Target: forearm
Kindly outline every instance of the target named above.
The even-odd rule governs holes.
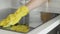
[[[43,3],[47,1],[48,0],[31,0],[30,2],[25,5],[30,9],[28,10],[31,10],[39,6]]]

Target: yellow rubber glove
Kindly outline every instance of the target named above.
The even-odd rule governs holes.
[[[11,25],[14,25],[20,21],[22,17],[26,16],[29,12],[28,7],[24,6],[20,7],[19,7],[17,11],[15,13],[11,14],[6,18],[1,21],[0,22],[0,26],[7,27]]]

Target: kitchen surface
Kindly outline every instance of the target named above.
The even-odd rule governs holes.
[[[0,33],[3,34],[9,34],[7,33],[12,34],[59,34],[60,32],[60,28],[59,30],[60,26],[60,4],[59,6],[60,0],[52,0],[50,1],[45,3],[39,7],[38,7],[35,9],[30,11],[29,14],[22,18],[20,22],[19,20],[19,23],[15,25],[23,25],[21,24],[29,26],[29,31],[25,33],[23,32],[12,30],[11,31],[11,27],[7,27],[7,28],[0,27]],[[31,0],[0,0],[0,5],[1,3],[0,8],[0,21],[5,18],[10,14],[14,13],[17,9],[19,7],[30,1]]]

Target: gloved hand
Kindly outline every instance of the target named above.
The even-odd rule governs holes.
[[[24,6],[20,7],[19,7],[15,13],[11,14],[6,18],[1,21],[0,22],[0,26],[7,27],[11,25],[14,25],[20,21],[22,17],[23,17],[29,13],[28,7]]]

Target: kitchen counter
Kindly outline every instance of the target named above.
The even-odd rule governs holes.
[[[59,21],[60,23],[60,18],[59,20],[60,16],[60,15],[55,18],[51,20],[40,26],[26,34],[45,34],[49,32],[53,29],[60,24]],[[12,34],[22,34],[24,33],[20,33],[9,31],[4,30],[0,29],[0,33],[3,34],[9,34],[7,33]]]
[[[31,31],[25,34],[46,34],[52,30],[53,29],[60,24],[59,21],[60,23],[60,18],[59,20],[60,16],[60,15],[56,17],[45,23],[36,28]],[[20,33],[11,31],[5,30],[0,29],[0,33],[3,34],[9,34],[7,33],[12,34],[23,34],[25,33]],[[5,12],[3,12],[1,13],[0,12],[0,16],[1,16],[3,15],[1,14],[3,13],[5,13],[5,14],[3,14],[4,15],[4,17],[1,18],[1,17],[0,18],[1,19],[5,17],[8,15],[5,16],[5,15],[7,13],[8,14],[12,13],[7,11]],[[32,26],[34,25],[29,24]],[[11,11],[10,9],[9,11]],[[13,10],[13,12],[14,12],[14,11]],[[38,22],[38,24],[39,24],[39,23]]]

